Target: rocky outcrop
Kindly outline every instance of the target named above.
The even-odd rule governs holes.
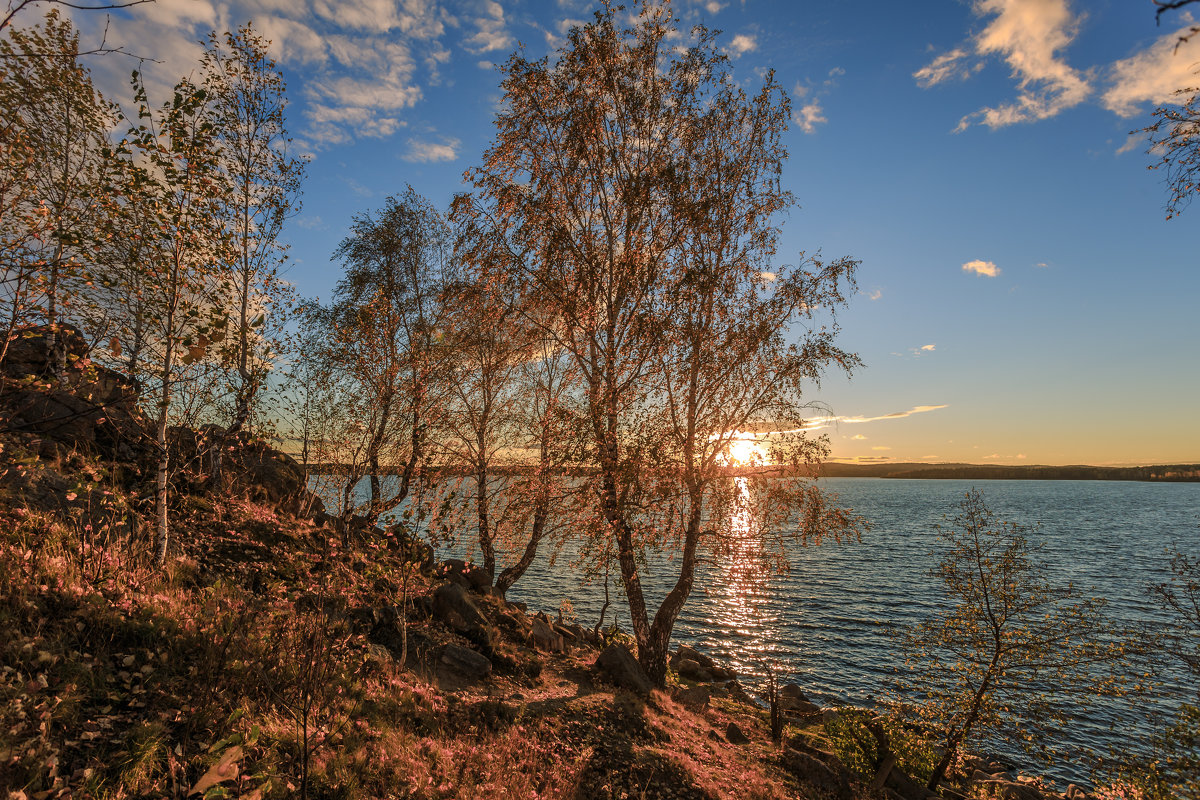
[[[0,428],[17,433],[27,433],[74,448],[94,451],[108,458],[126,462],[148,462],[158,455],[150,433],[151,426],[137,406],[140,388],[136,381],[87,359],[88,347],[81,333],[71,326],[60,326],[52,348],[46,328],[29,328],[19,332],[12,342],[0,370],[4,383],[0,404]],[[61,357],[65,352],[66,369],[60,369]]]

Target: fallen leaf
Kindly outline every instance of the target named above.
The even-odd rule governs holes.
[[[222,782],[235,779],[238,775],[238,761],[242,756],[242,747],[234,746],[224,752],[218,762],[211,767],[197,782],[189,791],[188,796],[203,794],[208,789]]]

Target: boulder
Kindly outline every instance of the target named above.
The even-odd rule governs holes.
[[[540,615],[533,618],[530,636],[530,642],[536,649],[548,652],[565,652],[566,648],[564,638]]]
[[[736,679],[731,679],[724,686],[730,697],[738,702],[748,705],[756,705],[753,699],[744,689]]]
[[[714,677],[711,671],[706,668],[700,663],[689,658],[682,658],[677,663],[676,670],[681,677],[698,682],[709,682],[713,681]]]
[[[784,712],[799,715],[817,715],[821,713],[821,708],[806,697],[799,686],[795,684],[787,684],[779,688],[780,706]]]
[[[492,665],[490,660],[481,654],[473,650],[453,644],[445,645],[439,659],[440,663],[461,675],[472,680],[479,680],[487,676],[492,671]]]
[[[463,587],[453,582],[445,582],[433,592],[432,611],[434,617],[440,620],[472,641],[486,648],[491,648],[495,642],[495,634],[487,618],[480,610]]]
[[[466,587],[476,591],[492,586],[492,576],[483,568],[461,559],[451,558],[442,562],[442,572],[447,577],[454,575],[460,576],[465,582]]]
[[[748,744],[750,740],[740,728],[737,724],[731,721],[726,728],[725,737],[731,744],[740,745]]]
[[[622,645],[612,644],[602,650],[593,665],[593,670],[598,676],[614,686],[645,696],[650,695],[653,685],[640,664],[628,649]]]

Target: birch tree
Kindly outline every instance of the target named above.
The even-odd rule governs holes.
[[[211,343],[210,334],[226,325],[221,298],[228,289],[223,267],[231,258],[224,203],[229,191],[222,167],[217,132],[205,90],[185,79],[175,86],[172,98],[156,111],[151,110],[140,77],[134,74],[135,97],[139,108],[138,125],[129,132],[127,148],[140,192],[152,199],[145,211],[154,215],[155,244],[144,255],[144,290],[152,310],[152,345],[156,360],[151,374],[159,458],[156,475],[156,559],[160,565],[165,561],[169,547],[168,490],[171,467],[168,428],[179,369],[205,356]]]
[[[481,196],[472,212],[500,230],[511,257],[498,261],[521,285],[527,307],[539,309],[544,331],[572,361],[588,435],[585,455],[597,469],[590,483],[600,531],[613,542],[641,662],[653,680],[663,684],[672,626],[694,586],[699,547],[709,518],[728,513],[719,506],[719,459],[737,425],[768,420],[789,424],[799,416],[801,385],[835,362],[851,368],[857,360],[832,346],[833,329],[816,332],[797,346],[787,343],[790,325],[841,302],[854,265],[845,259],[775,283],[764,280],[761,265],[774,254],[776,216],[791,203],[776,181],[787,153],[778,139],[788,120],[787,100],[770,75],[753,100],[737,91],[713,33],[698,26],[684,46],[675,43],[676,23],[669,7],[642,2],[630,29],[619,27],[624,12],[607,3],[590,24],[572,30],[553,61],[513,55],[504,67],[505,110],[498,115],[496,140],[480,168],[468,174]],[[647,607],[639,566],[656,555],[665,556],[676,576],[673,588],[655,613]],[[850,515],[828,512],[818,493],[792,497],[810,503],[789,509],[834,534],[852,530]],[[810,462],[822,453],[819,444],[798,446]]]
[[[4,108],[3,146],[12,160],[5,165],[4,194],[5,281],[8,285],[7,333],[4,348],[17,324],[34,312],[48,327],[48,344],[54,353],[58,327],[78,285],[90,282],[98,244],[113,234],[105,218],[108,175],[112,159],[107,135],[118,119],[117,109],[94,88],[89,72],[79,61],[79,33],[52,8],[38,28],[13,28],[0,43],[0,107]],[[65,369],[65,352],[59,352],[56,372]]]
[[[233,410],[227,433],[235,434],[247,424],[265,383],[278,341],[285,314],[286,285],[279,274],[287,254],[279,236],[285,221],[300,210],[299,196],[306,160],[290,154],[285,112],[287,103],[283,78],[268,52],[269,43],[248,24],[223,36],[211,35],[201,63],[205,91],[209,98],[224,172],[230,191],[227,201],[233,251],[230,329],[221,349],[233,372]]]

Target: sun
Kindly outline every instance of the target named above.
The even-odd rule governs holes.
[[[760,461],[765,456],[756,439],[752,438],[733,438],[728,445],[728,457],[731,463],[742,465],[746,465],[756,461]]]

